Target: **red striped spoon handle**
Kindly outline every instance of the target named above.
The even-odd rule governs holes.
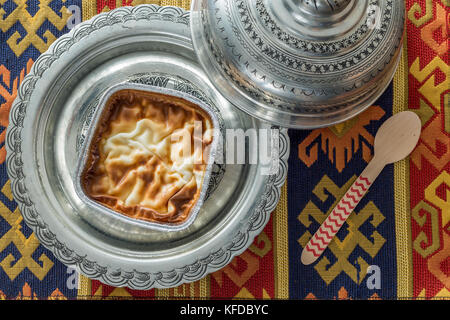
[[[375,179],[373,179],[373,176],[376,171],[380,172],[382,168],[376,168],[369,164],[366,169],[357,179],[342,198],[304,248],[302,253],[301,260],[303,264],[308,265],[316,261],[327,247],[331,241],[340,229],[359,202],[366,193]],[[372,172],[366,172],[368,168]]]
[[[372,160],[346,193],[329,215],[317,231],[312,237],[302,251],[301,260],[303,264],[308,265],[314,263],[320,256],[340,229],[369,188],[386,165],[400,160],[406,157],[413,150],[417,143],[420,135],[421,123],[417,115],[409,111],[405,111],[397,114],[388,119],[379,129],[375,138],[374,146],[375,152]]]
[[[316,261],[328,246],[328,245],[344,224],[359,202],[369,189],[375,179],[384,167],[378,168],[374,166],[375,162],[371,162],[342,198],[330,214],[309,241],[303,250],[301,259],[303,264],[310,264]]]

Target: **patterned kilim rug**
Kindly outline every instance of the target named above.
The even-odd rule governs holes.
[[[38,242],[35,236],[25,224],[11,194],[10,185],[6,171],[4,142],[9,111],[20,84],[36,59],[56,38],[69,31],[77,16],[84,21],[97,14],[120,6],[153,3],[189,8],[190,0],[145,1],[140,0],[0,0],[0,251],[0,299],[73,299],[77,298],[138,297],[167,298],[172,297],[199,298],[224,297],[228,298],[331,299],[450,298],[450,135],[448,27],[450,2],[446,0],[407,0],[407,36],[400,66],[391,85],[379,100],[365,112],[352,120],[329,128],[310,131],[290,131],[291,145],[288,180],[283,190],[281,200],[269,223],[250,248],[225,268],[197,282],[168,290],[137,291],[107,286],[79,275],[72,269],[66,267]],[[423,126],[422,135],[417,148],[409,158],[386,168],[324,254],[314,266],[303,266],[300,261],[302,248],[335,204],[373,156],[374,135],[378,127],[391,115],[404,110],[413,110],[420,116]],[[373,280],[373,275],[379,275],[378,282]]]

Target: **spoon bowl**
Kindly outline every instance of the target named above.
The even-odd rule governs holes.
[[[421,130],[421,122],[419,117],[413,112],[409,111],[405,111],[396,114],[384,122],[379,129],[375,137],[374,148],[376,158],[380,161],[383,159],[385,164],[393,163],[402,160],[410,154],[417,144]]]

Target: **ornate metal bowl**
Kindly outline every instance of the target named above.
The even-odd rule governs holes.
[[[195,98],[218,110],[223,119],[224,130],[234,128],[250,129],[271,128],[271,124],[256,119],[237,109],[214,88],[197,62],[190,38],[189,13],[179,8],[143,5],[133,8],[127,7],[101,14],[81,24],[52,44],[47,52],[40,56],[23,82],[11,110],[6,140],[8,172],[14,197],[27,224],[34,232],[39,241],[66,265],[74,266],[84,275],[114,286],[125,286],[135,289],[167,288],[198,280],[228,264],[234,257],[248,248],[267,223],[280,197],[280,189],[286,179],[289,142],[286,129],[281,130],[279,137],[279,172],[267,174],[263,164],[230,164],[213,169],[207,196],[195,220],[186,229],[170,231],[149,229],[139,224],[123,223],[100,214],[76,192],[77,166],[97,108],[104,93],[112,87],[125,83],[139,83],[177,91]]]
[[[223,95],[243,110],[251,115],[285,127],[302,128],[313,128],[327,126],[343,121],[356,115],[372,104],[382,93],[391,81],[400,57],[404,27],[404,2],[394,0],[224,0],[194,0],[192,5],[191,26],[194,45],[201,64],[212,82]]]

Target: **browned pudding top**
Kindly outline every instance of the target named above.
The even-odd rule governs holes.
[[[154,222],[181,223],[187,219],[193,207],[199,198],[202,187],[209,147],[213,140],[212,132],[213,126],[210,116],[198,106],[186,100],[168,95],[127,89],[116,92],[108,101],[100,118],[91,143],[81,182],[84,190],[90,198],[120,213],[135,218]]]

